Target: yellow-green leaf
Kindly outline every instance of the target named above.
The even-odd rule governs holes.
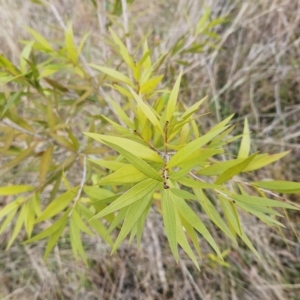
[[[163,218],[164,226],[167,238],[169,242],[170,246],[171,249],[176,261],[180,260],[179,259],[177,244],[176,229],[177,228],[176,221],[176,210],[172,194],[169,189],[162,189],[161,193],[162,199],[161,199]]]
[[[127,49],[120,39],[112,29],[113,28],[109,27],[109,30],[115,43],[119,48],[120,55],[121,55],[123,59],[129,67],[133,70],[134,70],[135,66],[135,64]]]
[[[129,206],[120,232],[112,250],[112,253],[116,251],[119,246],[132,229],[133,227],[142,216],[144,212],[147,208],[149,204],[152,199],[152,195],[150,193],[140,200],[135,202]]]
[[[243,171],[251,162],[255,157],[258,154],[256,153],[248,157],[241,162],[233,166],[226,170],[219,176],[215,182],[215,184],[222,184],[236,175]]]
[[[162,163],[163,165],[163,159],[154,151],[148,147],[145,146],[137,142],[133,141],[129,139],[118,137],[106,135],[102,135],[98,134],[85,132],[84,134],[92,138],[105,144],[108,142],[117,145],[130,152],[134,155],[142,159],[143,159],[155,162]]]
[[[268,154],[263,154],[258,156],[257,159],[253,160],[245,169],[245,171],[251,171],[262,168],[263,167],[276,161],[287,155],[290,151],[286,151],[279,153],[270,155]]]
[[[137,184],[133,187],[127,191],[112,203],[106,208],[94,216],[92,219],[99,218],[100,218],[123,208],[139,200],[148,195],[153,195],[154,192],[158,185],[158,182],[150,178]]]
[[[13,186],[0,187],[0,194],[1,196],[14,195],[31,191],[35,188],[34,186],[24,185],[11,185]]]
[[[255,182],[251,182],[250,184],[257,187],[275,191],[277,192],[286,193],[300,193],[300,184],[299,182],[283,181],[257,181]]]
[[[192,209],[186,202],[186,201],[176,196],[174,198],[173,196],[175,206],[180,213],[186,220],[188,222],[201,234],[202,234],[205,239],[211,246],[216,252],[221,259],[222,255],[215,241],[201,220]]]
[[[23,205],[20,212],[18,217],[13,231],[10,239],[7,245],[6,250],[9,249],[12,244],[16,238],[19,233],[26,218],[27,218],[26,213],[26,209],[25,205]]]
[[[114,79],[118,81],[120,81],[129,85],[130,86],[134,86],[134,85],[130,79],[125,75],[114,69],[106,67],[98,66],[94,64],[90,64],[90,66],[108,75]]]
[[[251,143],[250,138],[250,132],[248,123],[248,119],[246,118],[245,118],[243,134],[242,140],[240,146],[239,152],[238,154],[238,158],[245,158],[249,156]]]
[[[74,42],[74,37],[73,32],[72,25],[73,24],[69,23],[65,32],[65,38],[66,46],[68,57],[73,64],[76,65],[78,60],[78,55]]]
[[[141,109],[143,113],[146,117],[153,125],[153,126],[157,128],[161,134],[164,134],[160,123],[158,119],[151,109],[148,104],[144,102],[142,98],[132,89],[129,87],[128,87],[133,96],[137,103],[139,108]]]
[[[197,268],[199,271],[200,269],[200,268],[196,257],[188,242],[182,226],[180,218],[177,211],[176,212],[176,239],[178,243],[187,254],[193,262]]]
[[[61,218],[46,229],[41,232],[33,237],[23,242],[23,244],[27,244],[39,240],[43,239],[51,235],[62,227],[63,229],[65,226],[66,222],[68,218],[68,214],[70,210],[71,209],[68,209]]]
[[[34,30],[32,28],[26,27],[25,27],[28,32],[32,35],[43,48],[44,50],[53,51],[52,47],[51,46],[46,39]]]
[[[200,137],[193,141],[189,143],[180,150],[172,157],[168,163],[168,167],[173,167],[184,161],[189,158],[190,155],[192,154],[201,147],[206,144],[210,141],[216,136],[228,127],[222,127],[220,128],[215,130]]]
[[[115,172],[101,179],[98,183],[100,185],[120,185],[130,183],[140,182],[141,181],[147,179],[147,176],[143,173],[141,172],[132,165],[131,164],[127,164]]]
[[[116,161],[112,161],[101,159],[94,159],[88,158],[88,162],[89,161],[100,166],[104,168],[106,168],[113,171],[116,171],[121,168],[125,166],[127,164]]]
[[[172,90],[167,104],[166,113],[166,121],[172,122],[171,121],[171,120],[175,111],[177,103],[177,100],[179,92],[180,85],[182,74],[182,72],[180,72],[179,76],[178,76],[176,81]]]
[[[43,221],[52,217],[63,211],[72,200],[75,196],[79,188],[80,187],[75,187],[59,196],[59,197],[52,201],[36,220],[36,223]]]

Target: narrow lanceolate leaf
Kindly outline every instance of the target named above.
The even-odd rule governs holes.
[[[94,159],[88,158],[88,162],[89,161],[102,167],[113,171],[116,171],[122,167],[126,165],[127,164],[115,161],[111,161],[102,159]]]
[[[61,195],[50,203],[47,207],[36,220],[36,223],[43,221],[52,217],[63,211],[65,209],[75,196],[77,192],[79,187],[72,188],[74,189],[69,190]]]
[[[108,99],[111,104],[117,113],[118,115],[127,126],[132,129],[135,129],[135,127],[133,123],[131,122],[129,118],[121,107],[110,97],[108,97]]]
[[[54,232],[50,235],[45,251],[44,256],[44,260],[46,260],[48,256],[56,244],[58,240],[61,236],[64,229],[68,221],[67,216],[65,216],[61,219],[63,220],[59,228]]]
[[[106,208],[94,216],[92,219],[99,218],[100,218],[123,208],[141,199],[147,195],[149,194],[153,195],[154,192],[158,185],[158,182],[150,178],[137,184],[122,195],[116,200],[112,203]]]
[[[182,72],[181,71],[175,83],[170,95],[167,106],[166,111],[166,121],[172,122],[171,121],[171,120],[176,108],[178,95],[179,94],[179,90],[182,74]]]
[[[193,105],[187,109],[186,110],[181,117],[182,120],[183,118],[183,120],[191,116],[197,111],[200,106],[207,98],[207,96],[197,102]]]
[[[177,245],[176,228],[177,228],[176,221],[176,211],[175,204],[173,198],[173,196],[169,189],[163,189],[161,193],[162,199],[161,198],[162,207],[163,219],[166,235],[168,239],[172,252],[176,260],[177,262],[179,258]]]
[[[252,244],[248,237],[246,235],[242,227],[241,226],[239,219],[234,213],[232,210],[232,203],[229,203],[228,199],[225,198],[219,195],[220,204],[221,204],[227,222],[232,230],[240,236],[240,237],[253,253],[260,259],[261,259],[259,254]]]
[[[196,257],[187,240],[185,233],[184,233],[180,218],[178,213],[176,210],[176,239],[178,243],[183,249],[191,259],[197,268],[199,270],[200,270],[198,262]]]
[[[286,151],[284,152],[270,155],[268,154],[264,154],[260,155],[250,163],[248,167],[245,168],[245,171],[251,171],[262,168],[263,167],[276,161],[287,155],[290,151]]]
[[[298,208],[284,202],[269,199],[255,196],[243,195],[239,195],[233,194],[235,195],[230,195],[230,197],[238,202],[243,202],[252,206],[252,207],[259,206],[264,206],[275,207],[291,209],[297,210]]]
[[[196,196],[197,194],[198,200],[206,213],[210,218],[215,225],[218,226],[237,246],[237,243],[235,237],[230,230],[224,221],[215,207],[206,196],[202,190],[200,189],[193,189],[193,190]]]
[[[48,50],[53,51],[52,47],[51,46],[46,39],[34,30],[32,28],[26,27],[26,29],[37,41],[45,50]]]
[[[258,154],[256,153],[248,157],[241,162],[228,169],[221,174],[217,179],[215,182],[215,184],[222,184],[236,175],[243,171],[251,162],[255,157]]]
[[[223,128],[224,128],[224,130],[226,129],[231,126],[227,126],[226,125],[229,123],[232,118],[233,118],[234,114],[231,115],[216,125],[207,132],[209,133],[216,130]],[[226,126],[226,128],[224,127]]]
[[[300,184],[299,182],[281,181],[258,181],[256,182],[250,182],[250,184],[257,187],[266,189],[271,190],[282,193],[300,193]]]
[[[243,134],[243,137],[241,142],[239,151],[238,156],[238,158],[245,158],[249,156],[251,143],[250,138],[250,133],[249,129],[248,120],[249,119],[245,118]]]
[[[80,228],[78,225],[76,217],[72,214],[71,220],[70,223],[70,237],[73,253],[76,259],[78,258],[78,252],[79,254],[87,266],[87,259],[84,251],[80,234]]]
[[[147,208],[152,199],[152,195],[151,194],[130,205],[127,211],[121,230],[115,243],[112,250],[112,253],[116,251],[119,246],[132,229],[137,222],[143,215],[144,212]]]
[[[25,241],[23,244],[27,244],[33,242],[43,239],[51,235],[61,228],[64,228],[67,220],[68,218],[68,214],[70,210],[69,208],[59,220],[54,223],[49,227],[33,237]]]
[[[209,142],[216,136],[221,132],[227,128],[228,127],[222,127],[204,135],[191,142],[185,146],[174,155],[170,160],[168,164],[168,167],[173,167],[184,161],[189,158],[189,156],[199,149],[199,148],[203,146]]]
[[[154,77],[150,79],[141,85],[140,89],[140,93],[143,94],[151,93],[161,81],[163,77],[163,75],[155,77]]]
[[[196,173],[196,174],[208,176],[212,176],[219,175],[223,173],[227,170],[244,161],[244,159],[235,159],[233,160],[223,161],[215,163],[199,170]]]
[[[160,131],[160,133],[164,134],[160,123],[158,119],[151,109],[148,104],[144,102],[142,98],[132,89],[129,87],[128,87],[133,96],[136,101],[138,106],[146,117],[153,125],[155,127]]]
[[[198,200],[197,196],[196,196],[193,194],[187,191],[175,188],[171,188],[170,191],[176,196],[184,199],[191,200]]]
[[[32,191],[35,187],[27,185],[11,185],[13,186],[0,187],[0,194],[1,196],[14,195],[27,192]]]
[[[163,159],[154,151],[148,147],[137,142],[133,141],[129,139],[118,137],[106,135],[102,135],[94,133],[85,132],[84,134],[92,138],[105,144],[108,142],[117,145],[130,152],[139,158],[155,162],[162,163],[163,165]]]
[[[113,28],[109,27],[109,30],[115,43],[119,48],[120,55],[121,55],[123,59],[130,68],[133,69],[135,68],[135,64],[132,57],[130,55],[127,49],[123,43],[117,35],[112,29]]]
[[[202,234],[205,239],[212,247],[216,252],[221,259],[222,255],[215,241],[203,223],[200,219],[188,204],[184,200],[180,198],[175,196],[176,197],[173,197],[174,201],[174,205],[175,204],[178,211],[186,220],[188,222],[201,234]]]
[[[119,72],[114,69],[106,67],[98,66],[94,64],[90,64],[90,66],[96,69],[118,81],[125,83],[130,86],[133,86],[133,84],[129,78],[125,75]]]
[[[132,153],[116,145],[108,142],[105,143],[109,145],[109,146],[113,148],[125,157],[131,164],[148,177],[152,178],[158,181],[163,181],[162,177],[159,172],[158,172],[148,164],[148,163],[132,154]]]
[[[126,165],[115,172],[101,179],[98,183],[100,185],[120,185],[130,183],[140,182],[141,181],[147,179],[147,176],[132,165],[128,164]]]
[[[72,25],[73,24],[69,23],[67,28],[65,32],[65,39],[67,52],[69,60],[75,65],[77,64],[78,56],[78,55],[74,42],[74,37],[73,32]]]
[[[10,248],[10,246],[11,246],[18,235],[26,218],[27,218],[26,213],[26,207],[27,206],[23,205],[20,212],[16,222],[15,225],[15,226],[10,239],[7,245],[6,250]]]
[[[113,242],[110,236],[108,235],[106,227],[98,220],[95,219],[90,221],[89,222],[91,226],[111,247],[113,244]],[[80,203],[78,203],[78,206],[83,216],[84,216],[86,220],[90,220],[93,216],[93,214],[91,210]]]
[[[207,189],[216,189],[224,192],[230,193],[227,189],[220,185],[207,183],[205,182],[197,181],[189,178],[183,177],[178,180],[178,182],[188,187],[194,188]]]

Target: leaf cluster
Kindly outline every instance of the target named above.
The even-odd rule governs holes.
[[[298,209],[286,201],[269,199],[275,193],[300,193],[300,184],[295,182],[277,181],[246,182],[239,176],[269,165],[288,153],[269,154],[250,153],[251,147],[250,132],[247,118],[241,135],[233,136],[232,115],[212,127],[208,132],[201,132],[199,110],[205,102],[205,97],[188,108],[181,99],[180,86],[184,72],[180,72],[171,90],[164,88],[163,76],[158,73],[166,55],[162,55],[158,60],[153,61],[146,39],[142,44],[139,61],[135,59],[115,32],[110,27],[111,43],[121,61],[120,68],[83,63],[81,57],[87,35],[76,45],[70,23],[65,32],[65,44],[61,47],[55,47],[33,29],[27,28],[34,40],[25,42],[18,67],[4,56],[0,55],[0,81],[3,85],[0,102],[1,116],[0,133],[1,153],[6,160],[1,169],[1,176],[9,174],[12,181],[14,170],[18,168],[17,177],[22,173],[21,184],[8,185],[0,188],[0,196],[10,196],[12,200],[0,210],[0,235],[14,222],[14,228],[6,248],[10,248],[23,227],[26,231],[28,238],[25,243],[47,239],[45,258],[47,257],[64,232],[68,233],[75,258],[80,257],[88,264],[81,238],[82,234],[92,235],[96,233],[112,246],[112,252],[116,251],[127,236],[141,242],[145,222],[150,210],[154,209],[162,215],[166,236],[175,259],[179,260],[178,245],[184,250],[199,269],[197,254],[201,258],[199,235],[213,248],[221,262],[223,255],[214,238],[198,215],[196,207],[200,206],[211,222],[236,245],[239,237],[258,257],[258,253],[245,233],[241,220],[241,211],[253,215],[270,226],[283,226],[278,220],[282,215],[278,209]],[[216,39],[211,29],[225,20],[221,19],[210,22],[208,10],[196,25],[195,32],[195,42],[201,33]],[[174,55],[199,50],[199,46],[192,43],[186,47],[184,36],[169,54]],[[226,146],[241,139],[237,157],[227,160]],[[76,184],[66,174],[80,165],[80,182]],[[39,223],[51,220],[51,225],[40,232],[33,231]],[[32,173],[37,174],[38,179],[33,182],[25,177]],[[114,89],[121,97],[114,99],[108,95]],[[83,117],[88,126],[77,123],[78,116]],[[112,113],[108,114],[102,107],[108,105]],[[113,231],[119,232],[114,242]],[[66,74],[70,75],[68,82],[63,78]],[[93,78],[90,70],[98,73]]]

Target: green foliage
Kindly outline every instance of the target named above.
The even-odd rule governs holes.
[[[84,36],[78,47],[75,43],[71,23],[65,31],[65,44],[61,47],[54,46],[33,29],[27,28],[35,40],[26,42],[20,58],[20,66],[15,66],[6,56],[0,55],[0,81],[4,84],[0,105],[2,122],[0,127],[1,156],[7,158],[1,169],[3,175],[11,174],[8,180],[13,180],[14,167],[18,170],[17,175],[22,184],[0,187],[0,196],[10,196],[10,202],[0,209],[1,233],[14,223],[14,229],[7,245],[8,249],[24,227],[28,237],[25,243],[48,239],[45,254],[46,258],[64,232],[68,232],[74,256],[88,263],[81,238],[82,234],[99,234],[116,251],[127,236],[140,243],[146,218],[151,208],[161,213],[167,239],[175,259],[179,259],[178,244],[199,268],[196,252],[200,258],[201,252],[197,237],[201,235],[215,251],[217,256],[211,255],[211,259],[225,265],[222,253],[212,235],[197,214],[194,203],[200,206],[217,228],[237,245],[237,236],[258,256],[257,252],[245,233],[240,220],[240,211],[252,214],[270,226],[284,226],[276,219],[282,216],[277,209],[298,209],[286,201],[269,199],[269,190],[281,193],[300,193],[300,184],[295,182],[275,181],[246,182],[237,176],[263,167],[283,157],[287,152],[272,155],[255,153],[251,154],[250,130],[246,118],[242,135],[230,136],[233,129],[231,115],[205,133],[200,131],[200,122],[197,113],[205,98],[189,107],[179,101],[182,72],[177,77],[171,90],[160,90],[163,78],[158,71],[165,54],[154,63],[146,41],[140,51],[140,59],[133,58],[117,34],[110,28],[113,46],[122,62],[118,68],[83,63],[80,57],[88,35]],[[202,46],[196,42],[200,33],[217,39],[211,29],[225,19],[219,19],[209,22],[209,11],[206,12],[196,25],[194,43],[186,46],[184,36],[179,39],[171,51],[172,55],[199,52]],[[241,138],[238,156],[234,159],[222,161],[220,155],[226,157],[226,145]],[[66,173],[79,165],[81,170],[80,181],[73,185]],[[122,99],[121,103],[107,95],[110,89],[116,90]],[[75,124],[77,115],[84,118],[89,127]],[[51,225],[40,232],[38,223],[51,220]],[[104,114],[102,107],[107,104],[114,115]],[[38,180],[28,180],[28,173],[38,173]],[[113,14],[119,14],[119,1],[115,1]],[[112,233],[113,229],[119,232],[114,243]],[[99,73],[92,79],[89,69]],[[101,97],[98,93],[100,86],[105,86]],[[67,82],[62,80],[68,73],[71,79]]]

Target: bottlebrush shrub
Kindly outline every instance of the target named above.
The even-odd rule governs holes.
[[[205,100],[201,100],[189,107],[178,100],[182,72],[178,77],[171,91],[157,89],[163,78],[157,73],[164,57],[153,63],[148,46],[144,43],[141,59],[136,62],[117,35],[111,30],[112,39],[115,44],[114,48],[128,70],[128,74],[118,69],[91,64],[83,66],[79,59],[85,37],[78,48],[74,45],[72,29],[70,25],[66,32],[66,45],[57,51],[39,34],[29,29],[36,41],[26,43],[19,67],[15,66],[5,57],[1,56],[1,81],[15,83],[2,94],[1,151],[8,159],[1,169],[8,172],[30,158],[36,163],[22,170],[25,182],[28,173],[38,172],[39,178],[32,184],[9,185],[0,188],[0,196],[12,196],[10,201],[0,209],[1,226],[0,233],[7,229],[11,223],[15,223],[7,248],[9,248],[24,226],[28,237],[26,244],[44,239],[48,240],[45,252],[45,259],[63,234],[68,234],[75,257],[80,257],[88,264],[81,238],[82,233],[91,234],[97,233],[112,246],[112,252],[116,251],[127,236],[141,242],[145,222],[151,206],[162,215],[165,233],[175,260],[179,260],[178,245],[184,250],[199,269],[197,254],[201,253],[197,234],[201,234],[222,260],[222,254],[216,242],[194,209],[193,202],[197,203],[217,227],[236,244],[239,237],[258,257],[259,255],[246,235],[240,221],[240,212],[244,211],[255,216],[270,226],[283,226],[277,219],[283,215],[277,209],[298,209],[280,197],[275,200],[267,198],[275,193],[300,193],[300,183],[281,181],[247,182],[237,176],[241,173],[248,173],[273,163],[288,153],[272,154],[250,153],[250,134],[247,118],[244,123],[243,134],[232,137],[231,115],[206,132],[200,132],[198,110]],[[71,121],[90,104],[103,106],[103,94],[114,115],[94,115],[87,111],[82,115],[92,120],[89,130],[79,136]],[[76,163],[81,165],[80,183],[74,186],[68,181],[66,172]],[[241,139],[238,155],[234,159],[226,160],[226,144]],[[48,76],[66,69],[74,78],[65,85]],[[18,108],[23,96],[29,102],[22,109],[31,111],[27,118],[21,117]],[[120,93],[121,104],[107,95],[112,89]],[[33,51],[41,51],[46,59],[41,63],[36,62]],[[94,83],[90,75],[90,70],[101,71]],[[45,221],[52,224],[40,232],[38,224]],[[57,157],[57,152],[67,153],[62,164]],[[47,206],[43,197],[47,186],[50,190]],[[114,230],[119,232],[114,243],[110,234]],[[105,84],[100,98],[97,87]],[[101,119],[101,127],[93,121]],[[44,150],[36,149],[41,142]],[[62,192],[61,181],[66,188]]]

